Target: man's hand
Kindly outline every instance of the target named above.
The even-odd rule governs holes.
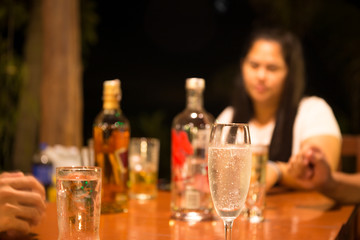
[[[307,146],[302,149],[300,153],[290,158],[289,167],[288,172],[297,179],[299,185],[306,189],[313,189],[320,190],[327,187],[331,185],[332,181],[333,181],[330,167],[327,161],[325,156],[320,149],[313,146]]]
[[[15,173],[4,173],[0,174],[0,232],[6,232],[8,236],[13,237],[24,235],[29,233],[30,227],[39,223],[43,214],[44,214],[46,208],[45,201],[45,191],[43,186],[32,176],[26,176],[20,172]]]

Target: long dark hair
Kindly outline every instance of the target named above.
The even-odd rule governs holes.
[[[269,151],[269,159],[276,161],[280,161],[287,162],[291,155],[293,131],[293,126],[299,103],[304,94],[305,76],[304,63],[301,44],[299,40],[291,33],[284,30],[276,29],[261,29],[252,33],[244,47],[240,60],[242,62],[256,40],[261,39],[269,40],[278,42],[282,48],[282,53],[286,64],[288,68],[288,73],[286,77],[282,94],[276,116],[276,122],[274,131],[271,140]],[[235,87],[233,97],[233,105],[235,110],[233,122],[248,122],[254,115],[254,111],[252,102],[244,86],[241,70],[235,82]]]

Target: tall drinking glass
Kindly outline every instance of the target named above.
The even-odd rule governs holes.
[[[101,199],[101,168],[97,167],[58,167],[56,170],[57,194],[57,203],[58,223],[59,235],[58,240],[99,240],[99,234],[100,213]]]
[[[225,235],[225,240],[231,240],[231,235],[233,222],[240,214],[245,202],[249,187],[251,171],[251,155],[250,134],[248,125],[235,123],[225,124],[217,124],[212,125],[210,137],[208,156],[208,170],[209,182],[212,200],[217,213],[224,221]]]

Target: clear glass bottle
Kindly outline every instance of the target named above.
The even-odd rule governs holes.
[[[102,197],[101,202],[102,204],[101,213],[127,212],[128,199],[127,195],[128,169],[128,148],[130,136],[130,125],[128,120],[121,111],[120,106],[121,95],[120,80],[116,79],[114,80],[104,81],[103,88],[103,108],[99,115],[96,118],[94,123],[93,132],[95,160],[95,165],[102,167]]]
[[[205,80],[201,78],[187,78],[186,82],[187,104],[185,110],[176,116],[173,120],[171,134],[172,148],[172,152],[171,156],[172,162],[171,170],[172,174],[171,185],[171,204],[172,218],[181,220],[194,221],[211,220],[213,217],[213,210],[208,181],[207,162],[207,149],[209,138],[211,124],[215,121],[211,114],[207,113],[203,107],[203,91],[205,87]]]

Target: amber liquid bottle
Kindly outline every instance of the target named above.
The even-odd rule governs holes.
[[[95,161],[95,165],[102,168],[102,186],[101,213],[107,213],[126,212],[128,200],[127,191],[128,174],[128,148],[130,136],[130,125],[128,120],[123,114],[120,108],[121,93],[120,82],[117,78],[116,80],[104,81],[103,88],[103,108],[99,115],[95,119],[93,130]]]
[[[211,123],[215,120],[203,107],[203,91],[205,87],[205,83],[204,79],[198,78],[188,78],[186,81],[187,104],[185,110],[177,115],[173,120],[171,134],[172,157],[171,168],[172,172],[171,187],[171,206],[172,218],[187,221],[196,221],[211,220],[213,217],[213,209],[208,180],[207,164],[207,149],[209,140]]]

